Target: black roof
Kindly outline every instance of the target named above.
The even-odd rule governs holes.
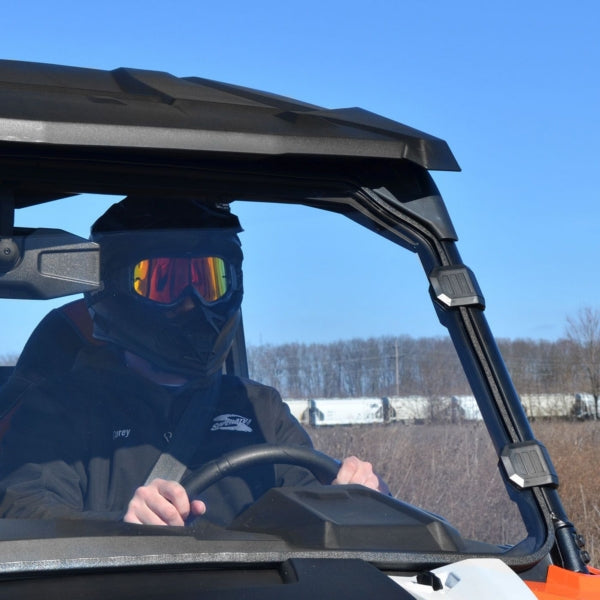
[[[427,169],[440,170],[460,170],[445,141],[359,108],[327,109],[269,93],[195,77],[176,77],[164,72],[119,68],[111,71],[4,60],[0,62],[0,143],[46,144],[67,146],[117,148],[138,148],[262,156],[285,155],[305,155],[329,157],[357,157],[387,159],[407,159]]]

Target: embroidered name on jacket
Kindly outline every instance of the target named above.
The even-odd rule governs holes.
[[[253,431],[251,427],[250,428],[251,419],[249,418],[234,414],[223,414],[213,418],[213,424],[210,431],[220,431],[218,430],[231,431],[246,432],[248,433]]]
[[[131,432],[131,429],[114,429],[112,433],[112,439],[115,440],[128,438]]]

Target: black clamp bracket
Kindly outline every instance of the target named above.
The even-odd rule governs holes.
[[[464,306],[471,306],[481,308],[485,308],[485,302],[483,295],[471,270],[464,265],[454,265],[452,266],[444,266],[435,268],[429,275],[429,279],[434,295],[438,302],[448,307],[453,308]]]
[[[509,480],[518,488],[523,489],[539,486],[558,487],[558,476],[551,462],[545,446],[536,440],[506,445],[501,452],[500,458]]]

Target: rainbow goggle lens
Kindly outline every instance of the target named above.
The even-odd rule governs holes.
[[[178,301],[187,290],[192,289],[205,303],[214,303],[224,298],[232,287],[231,271],[225,260],[219,257],[203,257],[162,257],[145,259],[138,262],[133,268],[133,289],[135,293],[144,298],[160,304],[172,304]]]

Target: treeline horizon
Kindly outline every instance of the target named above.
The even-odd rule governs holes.
[[[401,335],[343,340],[327,343],[294,343],[253,345],[248,347],[248,362],[250,375],[253,379],[274,387],[286,398],[330,397],[372,397],[420,395],[431,397],[472,394],[450,338]],[[582,393],[594,393],[589,381],[589,367],[582,358],[580,345],[570,339],[546,340],[518,339],[498,339],[497,343],[519,394]]]
[[[342,340],[326,343],[306,343],[302,342],[254,345],[248,346],[247,352],[250,377],[278,389],[283,397],[292,398],[376,397],[420,395],[432,398],[456,395],[471,395],[471,391],[451,340],[445,337],[416,337],[401,335]],[[564,394],[587,393],[598,396],[600,389],[600,352],[585,350],[585,346],[575,340],[563,338],[557,340],[509,339],[501,338],[497,343],[517,391],[521,394]],[[0,365],[15,364],[18,354],[0,355]]]

